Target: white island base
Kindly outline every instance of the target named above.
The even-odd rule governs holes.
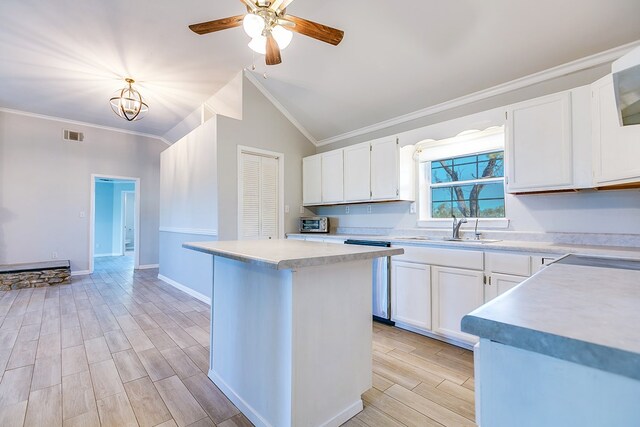
[[[339,426],[363,409],[361,395],[371,387],[372,377],[371,337],[372,329],[371,307],[372,259],[367,259],[281,270],[218,256],[214,256],[214,283],[212,307],[211,354],[209,377],[255,426]]]

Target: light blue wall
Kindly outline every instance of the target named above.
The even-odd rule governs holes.
[[[94,252],[95,256],[110,255],[113,253],[113,212],[114,190],[113,182],[103,182],[97,181],[95,185],[95,231]]]
[[[122,221],[122,191],[135,191],[135,184],[132,182],[114,182],[113,187],[114,187],[113,210],[113,217],[112,244],[114,253],[120,253],[123,244],[122,239],[123,224]]]
[[[135,191],[135,184],[132,182],[105,182],[97,181],[95,189],[95,237],[94,256],[108,256],[121,254],[122,250],[122,191]]]
[[[159,251],[159,258],[160,262],[159,271],[159,275],[172,281],[192,289],[194,291],[210,299],[212,295],[213,271],[213,256],[195,251],[182,248],[182,243],[187,242],[210,241],[217,239],[213,236],[161,231],[159,240],[160,244]]]

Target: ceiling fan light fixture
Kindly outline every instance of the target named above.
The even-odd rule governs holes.
[[[266,37],[262,35],[259,35],[255,37],[248,43],[248,47],[255,52],[264,55],[266,54]]]
[[[293,37],[293,33],[290,31],[279,25],[275,25],[271,31],[273,36],[275,39],[280,49],[283,50],[289,45]]]
[[[117,92],[116,96],[112,97],[110,100],[111,107],[115,114],[128,121],[140,120],[148,112],[149,108],[147,104],[143,100],[139,92],[131,87],[135,80],[126,77],[127,86]]]
[[[247,35],[252,38],[255,38],[263,34],[266,24],[264,18],[256,14],[252,13],[248,13],[243,20],[243,28]]]

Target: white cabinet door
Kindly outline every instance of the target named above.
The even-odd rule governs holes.
[[[488,278],[487,282],[485,285],[485,303],[500,295],[524,281],[527,277],[521,276],[493,273]]]
[[[594,179],[596,186],[619,184],[640,181],[640,125],[626,126],[620,126],[615,100],[612,77],[608,75],[594,83],[592,87],[592,120]]]
[[[391,300],[392,304],[391,313],[391,319],[420,329],[427,330],[431,330],[431,294],[430,269],[429,265],[404,262],[400,261],[392,261]]]
[[[573,181],[573,166],[571,96],[571,92],[562,92],[507,107],[507,139],[506,152],[508,176],[507,192],[511,193],[552,190],[572,187]]]
[[[482,305],[484,299],[483,285],[484,273],[480,271],[443,267],[431,266],[431,279],[433,291],[433,331],[438,333],[470,343],[478,342],[477,337],[461,332],[460,325],[462,317]]]
[[[322,153],[321,176],[322,203],[335,203],[344,201],[343,192],[343,150],[333,150],[333,151]]]
[[[310,205],[319,204],[322,202],[321,183],[321,167],[322,157],[320,154],[303,158],[303,205]]]
[[[370,144],[369,142],[348,147],[344,149],[344,197],[345,201],[360,201],[369,200],[371,196],[370,175]]]
[[[399,167],[398,144],[397,139],[394,137],[371,142],[371,150],[370,154],[371,164],[371,200],[397,199],[399,195]]]

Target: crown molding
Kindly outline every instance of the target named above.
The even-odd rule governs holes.
[[[254,74],[245,69],[244,72],[245,77],[282,113],[310,142],[317,146],[318,142],[302,124],[298,122],[290,112],[267,90],[259,81]]]
[[[94,124],[86,122],[78,121],[52,116],[46,115],[0,107],[0,112],[2,112],[47,120],[65,123],[73,125],[89,127],[104,130],[138,136],[146,137],[158,140],[168,145],[172,145],[171,143],[161,136],[140,132]]]
[[[636,47],[640,46],[640,39],[633,42],[573,61],[539,72],[457,98],[403,115],[368,126],[317,141],[315,146],[322,146],[380,130],[461,106],[520,89],[549,80],[602,65],[616,60]]]

